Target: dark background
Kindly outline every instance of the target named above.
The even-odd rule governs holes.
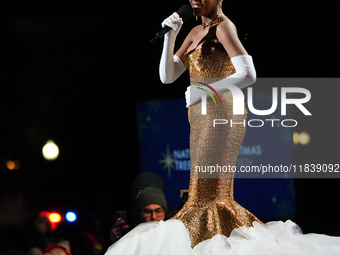
[[[39,5],[13,3],[1,9],[1,31],[0,156],[0,240],[4,241],[3,248],[12,244],[15,231],[23,220],[43,210],[76,210],[84,214],[92,213],[107,220],[116,209],[127,208],[130,201],[129,187],[139,172],[135,108],[135,102],[144,99],[173,98],[183,97],[188,83],[188,73],[171,85],[161,85],[158,74],[158,66],[162,49],[162,40],[151,45],[147,43],[159,29],[162,21],[187,1],[137,1],[133,0],[108,3],[78,3]],[[225,1],[223,12],[237,25],[239,37],[247,50],[253,57],[258,77],[339,77],[339,7],[337,1],[318,2],[294,1]],[[338,179],[326,179],[310,180],[295,180],[297,212],[296,221],[305,232],[316,232],[339,236],[340,223],[338,219],[340,212],[338,197],[340,191]],[[333,157],[339,146],[329,135],[329,126],[316,124],[308,127],[315,137],[326,137],[305,147],[297,146],[293,148],[295,163],[310,163],[310,156],[317,149],[323,152],[322,158],[328,163],[340,163]],[[60,149],[59,159],[52,162],[44,161],[41,150],[48,139],[53,139]],[[184,24],[177,40],[178,47],[192,27],[199,23],[192,19]],[[11,171],[6,168],[6,160],[20,160],[20,169]],[[312,96],[321,103],[327,103],[321,94]],[[338,117],[334,109],[334,118]]]

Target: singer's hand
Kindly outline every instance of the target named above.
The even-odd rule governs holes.
[[[192,85],[188,86],[186,91],[185,93],[186,105],[187,109],[188,107],[193,105],[199,102],[200,102],[202,94],[206,93],[205,92],[197,88],[199,86],[195,85]]]
[[[176,38],[176,37],[182,26],[183,22],[182,17],[181,19],[177,13],[178,12],[174,12],[174,13],[164,20],[161,25],[163,26],[161,27],[167,26],[173,28],[169,32],[165,34],[165,38],[168,37],[172,38]]]

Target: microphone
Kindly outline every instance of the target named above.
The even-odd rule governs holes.
[[[191,6],[188,4],[184,5],[177,11],[177,12],[180,17],[181,19],[182,17],[183,22],[185,22],[190,19],[193,14]],[[163,37],[164,35],[165,34],[173,28],[166,26],[165,26],[157,32],[155,36],[149,41],[149,43],[153,43],[154,42],[158,39]]]

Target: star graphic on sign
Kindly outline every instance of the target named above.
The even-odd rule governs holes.
[[[163,163],[164,165],[163,169],[167,169],[168,173],[168,177],[171,178],[171,169],[175,168],[174,164],[177,160],[173,158],[173,154],[170,151],[169,145],[167,143],[166,148],[166,154],[162,153],[162,154],[164,158],[158,161],[159,163]]]

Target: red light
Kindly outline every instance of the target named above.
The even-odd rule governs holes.
[[[61,221],[61,217],[60,214],[56,213],[52,213],[50,214],[49,215],[49,219],[51,223],[58,223]]]
[[[48,217],[50,213],[46,211],[42,211],[37,215],[40,217],[44,217],[48,218]]]

